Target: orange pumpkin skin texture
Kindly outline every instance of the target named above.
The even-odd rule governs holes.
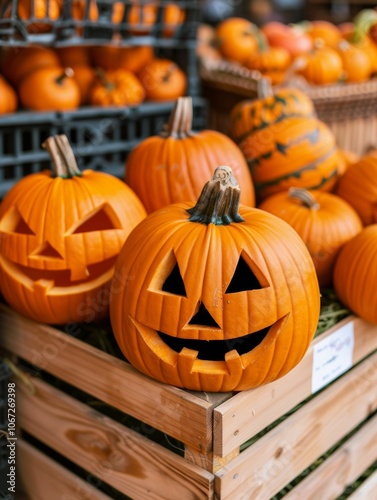
[[[133,227],[145,217],[145,210],[135,194],[120,180],[108,174],[86,170],[80,175],[75,173],[64,179],[58,174],[55,178],[51,172],[47,171],[26,176],[8,192],[0,207],[0,278],[4,298],[18,312],[30,318],[44,323],[61,324],[71,321],[78,322],[99,320],[108,314],[109,285],[113,274],[115,261],[125,239]]]
[[[354,164],[350,165],[340,178],[337,184],[336,193],[350,204],[356,210],[365,226],[372,224],[377,223],[377,156],[371,154],[367,154]]]
[[[116,273],[130,278],[121,282],[114,279],[111,290],[110,317],[116,339],[125,356],[136,368],[159,381],[192,390],[218,392],[249,389],[282,377],[300,361],[306,351],[315,332],[319,314],[319,289],[313,263],[303,242],[294,230],[282,220],[258,209],[241,206],[238,213],[239,193],[226,177],[232,171],[227,167],[220,167],[215,173],[214,178],[206,184],[195,208],[189,203],[174,204],[151,214],[132,231],[121,252],[116,265]],[[221,205],[226,210],[215,213]],[[218,201],[217,196],[222,196],[223,205]]]
[[[61,111],[77,109],[80,104],[81,96],[79,86],[73,78],[73,72],[70,68],[66,70],[59,68],[43,68],[35,71],[24,78],[19,86],[19,95],[22,105],[27,109],[38,111]]]
[[[307,116],[307,117],[314,116],[315,112],[313,102],[303,93],[296,89],[285,88],[273,93],[268,80],[262,79],[258,85],[258,98],[254,100],[244,100],[237,104],[232,110],[230,115],[232,136],[238,144],[250,135],[271,125],[276,124],[288,118]]]
[[[346,202],[334,194],[314,190],[310,191],[293,188],[289,192],[279,193],[268,198],[260,204],[259,208],[267,211],[283,219],[295,229],[305,243],[314,262],[320,287],[328,287],[332,285],[332,275],[337,256],[343,245],[363,229],[362,223],[356,211]]]
[[[310,22],[309,27],[307,33],[311,38],[314,42],[319,39],[323,41],[326,46],[336,49],[339,43],[342,38],[342,34],[338,27],[331,23],[327,21],[321,20],[317,20]]]
[[[300,65],[302,61],[302,66],[296,72],[301,75],[310,83],[316,85],[330,84],[339,81],[342,76],[343,69],[342,60],[338,53],[333,49],[329,47],[320,47],[322,48],[317,48],[313,51],[300,56]]]
[[[89,101],[92,105],[107,106],[137,106],[145,99],[145,91],[138,78],[132,73],[121,68],[120,70],[111,70],[106,72],[100,73],[90,90],[89,97]]]
[[[237,62],[243,64],[255,53],[258,51],[258,44],[257,39],[258,27],[246,19],[232,17],[221,22],[216,29],[216,37],[218,49],[223,57],[228,60]]]
[[[253,55],[243,64],[248,68],[254,70],[258,70],[261,74],[270,79],[272,85],[279,84],[284,78],[287,70],[291,62],[291,57],[288,51],[282,48],[275,47],[267,48],[267,46],[264,50],[260,51]]]
[[[364,229],[343,247],[336,262],[333,279],[335,292],[343,304],[361,318],[373,324],[377,324],[377,296],[376,292],[377,272],[377,224],[372,224]]]
[[[16,87],[18,87],[22,80],[31,73],[39,69],[51,67],[61,67],[60,59],[54,51],[48,48],[39,46],[32,46],[30,47],[19,47],[15,48],[11,47],[6,50],[2,64],[1,71],[10,83]]]
[[[88,46],[77,46],[59,47],[55,49],[63,67],[70,67],[74,66],[83,65],[90,66],[91,63]]]
[[[339,45],[338,52],[342,60],[345,80],[348,82],[362,82],[370,79],[372,72],[372,65],[369,57],[367,53],[358,47],[348,43],[347,41],[343,40]]]
[[[71,67],[74,72],[74,78],[79,88],[81,97],[80,101],[80,105],[84,105],[89,103],[90,99],[90,95],[91,89],[96,79],[96,71],[90,66],[82,64],[77,65],[72,65]]]
[[[0,114],[12,113],[12,112],[16,111],[18,103],[17,95],[15,91],[0,74]]]
[[[123,69],[130,71],[137,74],[144,66],[152,60],[154,56],[154,52],[151,46],[119,47],[109,46],[103,45],[105,46],[91,47],[90,54],[94,65],[106,70]]]
[[[159,101],[174,100],[184,95],[186,91],[187,83],[187,79],[185,73],[173,61],[166,59],[154,59],[145,65],[138,74],[138,76],[145,90],[147,99],[152,100]]]
[[[199,196],[203,186],[218,165],[222,162],[226,162],[236,174],[242,187],[241,202],[249,206],[255,206],[254,187],[247,164],[238,146],[224,134],[213,130],[203,130],[199,132],[192,131],[192,103],[190,97],[179,98],[173,111],[166,129],[160,135],[147,138],[136,147],[129,155],[126,162],[125,179],[127,183],[139,197],[149,213],[173,203],[185,201],[195,201]]]
[[[295,118],[288,118],[247,136],[238,143],[248,163],[254,183],[258,202],[276,193],[287,190],[291,187],[300,187],[308,189],[318,189],[324,191],[332,191],[337,179],[339,159],[334,136],[326,124],[315,118],[299,117]]]

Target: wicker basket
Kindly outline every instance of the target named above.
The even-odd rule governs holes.
[[[360,154],[364,153],[369,147],[377,145],[377,77],[365,83],[342,83],[317,87],[311,86],[302,78],[295,76],[289,80],[289,85],[298,88],[307,94],[313,101],[318,117],[330,127],[336,138],[339,147]],[[263,77],[260,73],[226,61],[202,60],[200,67],[200,75],[203,86],[203,92],[209,101],[209,122],[211,127],[230,135],[229,113],[234,105],[246,98],[257,98],[257,82]]]

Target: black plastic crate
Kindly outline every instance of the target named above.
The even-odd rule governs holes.
[[[0,431],[7,431],[8,414],[7,409],[8,409],[7,400],[7,387],[11,377],[11,372],[7,364],[0,358]],[[7,492],[7,473],[9,472],[8,457],[7,440],[5,436],[1,436],[0,441],[0,499],[8,500],[12,500],[13,495]]]
[[[172,0],[160,0],[153,4],[157,7],[153,13],[155,22],[151,25],[145,20],[152,4],[151,0],[140,0],[136,2],[132,0],[83,0],[79,2],[72,0],[45,0],[49,6],[59,5],[57,15],[49,17],[45,14],[44,18],[35,17],[36,0],[0,0],[0,44],[22,45],[31,43],[52,44],[103,43],[115,39],[121,43],[130,44],[150,44],[156,47],[164,47],[175,46],[178,40],[188,42],[196,39],[196,30],[201,16],[201,0],[177,0],[173,2],[184,11],[184,19],[175,25],[166,24],[166,13],[171,7]],[[118,14],[116,23],[114,17],[116,8],[123,10]],[[81,3],[80,14],[73,6]],[[25,13],[24,4],[30,5],[29,12]],[[135,18],[135,7],[137,13]]]
[[[161,132],[174,106],[174,102],[146,103],[134,108],[104,108],[86,107],[73,112],[47,113],[39,113],[23,111],[13,114],[0,116],[0,199],[11,188],[14,183],[26,175],[49,168],[51,163],[47,152],[40,146],[48,136],[59,134],[66,134],[75,153],[80,170],[88,168],[105,171],[122,178],[124,174],[125,162],[128,154],[141,140]],[[196,96],[193,100],[193,129],[201,130],[207,127],[207,101]]]

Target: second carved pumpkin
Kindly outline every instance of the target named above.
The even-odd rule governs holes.
[[[199,195],[203,185],[208,179],[216,166],[222,163],[226,163],[231,166],[242,187],[242,203],[251,206],[255,205],[254,189],[251,176],[246,162],[238,146],[230,139],[222,133],[211,130],[205,130],[198,132],[192,131],[192,117],[193,111],[191,97],[178,98],[176,106],[164,131],[159,135],[147,138],[136,147],[127,158],[125,174],[126,182],[137,194],[142,201],[148,213],[175,202],[196,200]]]

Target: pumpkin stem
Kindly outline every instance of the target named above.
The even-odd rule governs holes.
[[[115,89],[115,84],[109,81],[106,75],[104,70],[101,68],[97,67],[95,70],[96,75],[101,85],[106,88],[106,89],[109,93]]]
[[[197,202],[195,206],[187,210],[190,215],[189,221],[194,222],[198,222],[207,225],[211,223],[218,225],[227,225],[236,222],[241,222],[244,220],[238,213],[240,198],[240,189],[236,180],[230,167],[226,166],[219,166],[215,171],[211,180],[205,184]]]
[[[302,202],[303,205],[308,208],[314,210],[318,210],[320,207],[319,203],[317,202],[313,196],[307,189],[302,188],[298,188],[290,187],[288,193],[288,197],[292,199],[296,199]]]
[[[162,78],[162,81],[166,83],[167,82],[168,82],[171,76],[174,72],[176,68],[176,66],[173,62],[167,69],[165,73]]]
[[[176,102],[173,110],[169,118],[169,120],[163,131],[160,135],[166,138],[167,137],[183,138],[192,135],[192,120],[193,116],[192,101],[192,97],[180,97]]]
[[[273,91],[270,78],[263,77],[257,81],[257,91],[258,99],[262,99],[273,96]]]
[[[43,148],[47,150],[51,158],[52,162],[53,173],[55,177],[70,178],[77,176],[82,176],[82,172],[78,168],[74,154],[70,145],[68,139],[65,135],[56,135],[48,138],[42,145]]]
[[[65,68],[61,75],[55,79],[55,81],[58,85],[62,85],[62,84],[66,77],[67,78],[72,78],[74,75],[74,71],[73,69],[68,67],[69,68]]]

